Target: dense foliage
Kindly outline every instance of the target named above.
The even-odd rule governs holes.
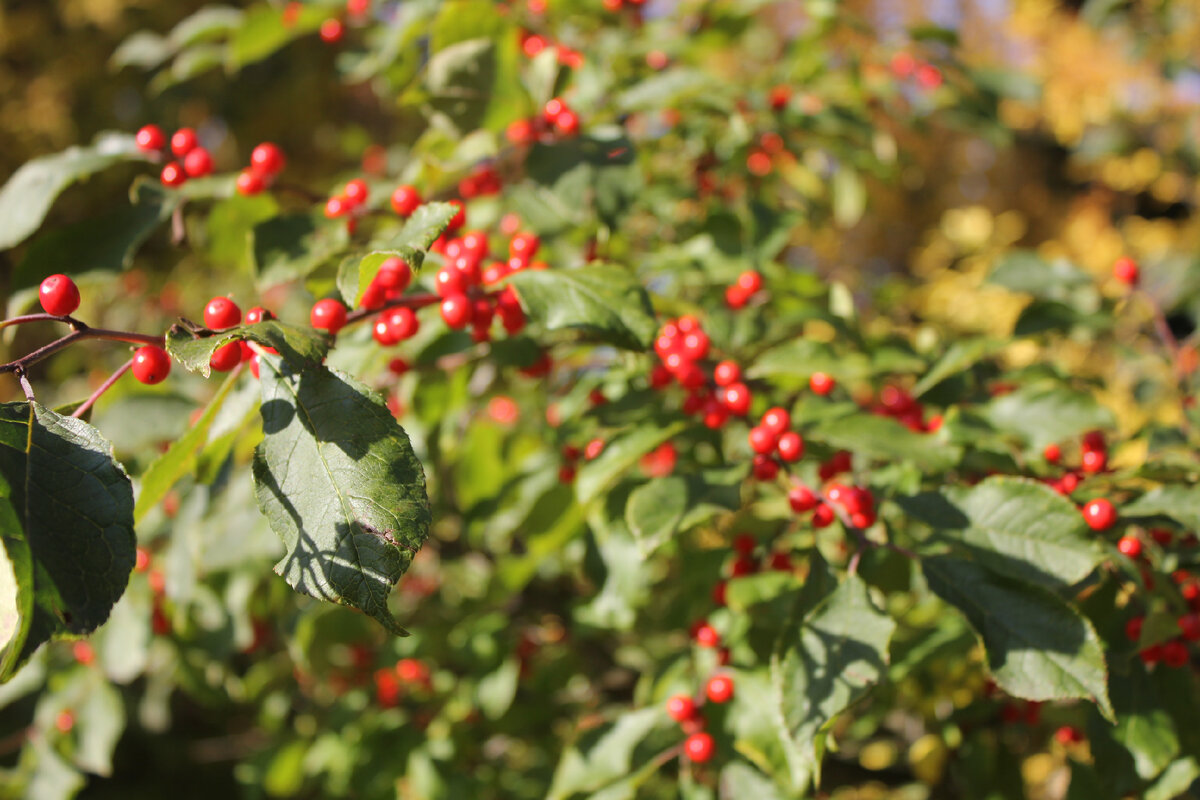
[[[1200,70],[1191,62],[1200,16],[1188,3],[989,4],[930,21],[901,3],[620,0],[323,0],[213,5],[61,1],[0,9],[0,81],[29,85],[0,106],[0,165],[13,157],[0,196],[0,254],[9,286],[0,410],[0,797],[272,797],[770,800],[801,797],[1180,798],[1200,779],[1200,473],[1195,426]],[[107,75],[83,65],[101,46],[112,50]],[[72,45],[40,54],[29,44],[53,33]],[[69,114],[55,85],[78,87]]]

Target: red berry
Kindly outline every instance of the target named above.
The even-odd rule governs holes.
[[[734,683],[731,677],[724,675],[717,675],[710,678],[706,685],[705,691],[706,695],[711,702],[718,704],[722,704],[727,702],[733,697],[734,691]]]
[[[384,322],[390,336],[395,339],[392,343],[406,340],[415,335],[419,329],[419,321],[414,311],[407,307],[398,307],[388,311]]]
[[[281,149],[272,142],[264,142],[256,146],[253,150],[250,157],[250,166],[253,171],[264,176],[273,176],[282,171],[286,163],[285,157]]]
[[[163,185],[172,188],[176,188],[185,183],[187,179],[187,175],[183,167],[177,162],[170,162],[163,167],[160,174],[160,180]]]
[[[1047,445],[1043,451],[1043,457],[1050,465],[1058,464],[1061,459],[1062,454],[1060,446],[1052,443]]]
[[[832,377],[825,373],[821,372],[817,372],[810,375],[810,388],[816,394],[822,396],[827,396],[833,389],[836,382]]]
[[[1107,467],[1107,455],[1105,451],[1099,450],[1089,450],[1082,453],[1081,458],[1081,467],[1083,472],[1091,474],[1101,472]]]
[[[65,734],[70,732],[73,728],[75,724],[75,717],[72,711],[68,710],[64,710],[57,715],[55,719],[55,728],[61,733]]]
[[[46,278],[41,282],[39,290],[39,300],[45,312],[55,316],[66,316],[77,310],[81,300],[80,293],[76,284],[70,277],[62,274],[55,274]]]
[[[320,26],[319,31],[320,38],[328,44],[334,44],[338,42],[342,39],[344,32],[344,24],[338,19],[334,18],[330,18],[323,21]]]
[[[533,121],[526,119],[518,119],[509,124],[506,129],[505,134],[507,139],[511,144],[519,146],[532,144],[537,138],[537,133]]]
[[[274,319],[274,314],[268,310],[258,306],[250,309],[245,316],[245,323],[248,325],[256,324],[266,320]]]
[[[88,666],[94,662],[95,658],[95,651],[89,643],[84,641],[76,641],[72,647],[72,653],[77,662],[84,666]]]
[[[757,540],[750,533],[741,533],[736,536],[733,543],[733,549],[744,556],[747,556],[753,553],[757,546]]]
[[[1168,667],[1175,668],[1181,668],[1187,665],[1190,660],[1187,645],[1178,639],[1174,639],[1166,642],[1162,646],[1162,660]]]
[[[197,137],[195,131],[191,128],[184,127],[178,130],[173,134],[170,141],[172,153],[177,157],[183,158],[196,147],[198,143]]]
[[[788,493],[788,499],[791,509],[796,513],[800,513],[811,510],[817,506],[818,500],[814,492],[805,486],[794,486]]]
[[[1124,555],[1132,559],[1136,559],[1142,554],[1143,548],[1142,542],[1134,536],[1127,535],[1120,538],[1117,543],[1118,550]]]
[[[1113,267],[1113,275],[1118,281],[1132,287],[1138,283],[1140,276],[1139,264],[1131,258],[1126,256],[1117,259]]]
[[[678,722],[683,722],[692,718],[695,713],[695,704],[692,698],[686,695],[677,695],[668,699],[666,706],[667,713],[674,720]]]
[[[748,295],[753,294],[761,289],[762,283],[762,278],[761,274],[755,271],[744,271],[738,276],[736,284],[738,288]]]
[[[783,434],[790,425],[790,415],[785,409],[777,407],[765,412],[759,424],[777,436]]]
[[[794,432],[785,432],[779,439],[777,445],[777,449],[781,459],[788,463],[793,463],[799,460],[803,456],[804,450],[804,443],[802,437],[798,434]]]
[[[213,330],[222,330],[236,326],[241,322],[242,313],[237,304],[228,297],[219,296],[211,299],[204,309],[204,320],[205,326]]]
[[[1065,725],[1058,728],[1054,734],[1056,741],[1065,746],[1080,743],[1085,739],[1082,733],[1077,727]]]
[[[422,200],[416,188],[410,185],[400,185],[393,193],[391,199],[391,204],[393,209],[398,215],[406,217],[413,213],[417,207],[421,205]]]
[[[715,745],[712,736],[705,732],[697,732],[688,736],[684,743],[684,753],[692,763],[705,763],[711,759],[715,751]]]
[[[238,365],[242,359],[242,350],[240,341],[228,343],[217,348],[210,358],[210,367],[214,370],[220,372],[228,372]]]
[[[725,387],[721,395],[721,400],[731,413],[739,416],[744,415],[748,412],[752,401],[752,393],[744,383],[737,382]]]
[[[1098,430],[1093,430],[1085,433],[1081,441],[1081,448],[1084,452],[1095,451],[1105,452],[1107,448],[1105,437],[1103,432]]]
[[[237,192],[244,196],[251,196],[260,193],[266,188],[263,175],[251,169],[245,169],[240,172],[236,180],[235,187]]]
[[[194,147],[184,156],[183,163],[184,170],[189,177],[196,178],[203,177],[211,173],[213,169],[213,160],[208,150],[202,147]]]
[[[350,209],[350,204],[347,198],[339,195],[328,199],[325,206],[324,212],[325,218],[334,219],[340,217],[348,213]]]
[[[564,109],[554,120],[554,125],[556,130],[563,136],[571,136],[577,133],[580,127],[580,122],[577,114],[573,111],[569,109]]]
[[[605,441],[600,438],[594,438],[587,443],[584,452],[584,456],[588,461],[593,460],[599,456],[603,451],[605,446]]]
[[[531,233],[518,233],[510,239],[509,250],[510,256],[515,257],[524,257],[528,259],[532,258],[539,248],[540,244],[540,239],[535,235]]]
[[[365,202],[369,194],[369,190],[366,182],[359,177],[348,182],[344,189],[344,195],[351,204],[356,206]]]
[[[346,307],[338,300],[334,298],[324,298],[316,302],[310,311],[310,321],[313,328],[326,330],[335,335],[346,323],[347,313]]]
[[[835,517],[835,513],[830,505],[823,503],[818,503],[814,509],[812,519],[812,524],[814,528],[824,528],[831,524]]]
[[[135,378],[141,383],[151,385],[162,382],[169,374],[171,362],[167,352],[160,347],[153,345],[145,345],[136,350],[133,359],[132,371]]]
[[[138,148],[147,152],[154,152],[162,150],[166,142],[164,133],[160,127],[153,124],[149,124],[138,130],[135,137],[135,141]]]
[[[554,123],[558,116],[568,109],[566,105],[560,98],[553,98],[546,103],[543,109],[543,118],[550,123]]]
[[[700,647],[709,648],[714,648],[720,645],[720,635],[712,626],[707,623],[702,623],[695,629],[694,638],[696,642]]]
[[[1177,622],[1183,637],[1190,641],[1200,641],[1200,614],[1193,612],[1178,618]]]
[[[764,454],[769,453],[774,450],[778,441],[777,434],[763,426],[758,426],[753,428],[749,431],[748,438],[751,447],[754,452],[760,454]]]
[[[398,257],[388,257],[380,266],[379,270],[373,282],[379,284],[382,288],[399,293],[405,291],[411,283],[412,271],[408,264],[402,259]]]
[[[472,316],[472,305],[469,299],[463,294],[451,294],[443,299],[441,305],[441,314],[443,319],[451,329],[461,329],[470,323]]]
[[[1089,501],[1082,509],[1082,513],[1087,524],[1094,530],[1101,531],[1109,528],[1117,521],[1117,513],[1115,508],[1109,500],[1102,498]]]
[[[752,464],[752,473],[757,480],[764,481],[769,481],[773,480],[778,476],[779,466],[777,462],[769,456],[764,454],[756,454],[753,459]]]
[[[741,374],[740,367],[734,362],[730,360],[725,360],[718,363],[715,367],[713,373],[713,379],[717,386],[727,387],[740,380]]]

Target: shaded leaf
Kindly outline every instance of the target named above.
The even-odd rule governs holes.
[[[1171,518],[1192,529],[1200,529],[1200,487],[1177,485],[1165,485],[1151,490],[1135,500],[1121,507],[1121,516],[1130,518],[1162,516]]]
[[[962,611],[983,640],[991,672],[1002,689],[1015,696],[1038,701],[1077,698],[1093,700],[1110,721],[1115,716],[1107,694],[1107,672],[1103,648],[1091,624],[1057,595],[1038,586],[998,575],[973,562],[941,556],[922,560],[922,568],[931,589],[944,600]]]
[[[263,440],[254,453],[253,472],[259,505],[286,547],[286,555],[274,568],[299,592],[321,599],[353,606],[373,617],[395,634],[405,633],[389,612],[386,599],[427,537],[431,519],[423,470],[405,433],[380,398],[348,378],[323,367],[296,370],[273,356],[261,358]]]
[[[319,365],[329,350],[329,337],[322,331],[294,326],[274,320],[270,320],[250,325],[244,325],[219,332],[204,331],[205,335],[195,335],[179,324],[173,325],[166,335],[166,348],[169,354],[189,371],[198,372],[207,377],[211,374],[210,359],[215,350],[232,341],[245,340],[276,349],[286,362],[296,368]]]
[[[1098,403],[1092,393],[1077,391],[1055,382],[1046,381],[1023,386],[1015,391],[993,399],[984,410],[985,418],[997,429],[1023,436],[1033,448],[1041,449],[1047,444],[1061,441],[1089,430],[1111,427],[1115,422],[1112,413]]]
[[[252,250],[259,286],[269,286],[305,277],[345,248],[350,240],[345,225],[336,221],[331,224],[310,215],[294,214],[270,218],[254,226],[252,232]]]
[[[627,270],[611,265],[595,265],[571,270],[523,270],[512,275],[509,280],[516,290],[522,305],[531,317],[550,330],[576,329],[588,337],[633,350],[644,350],[650,346],[657,332],[657,325],[648,295],[640,283]]]

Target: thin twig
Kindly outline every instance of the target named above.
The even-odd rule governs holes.
[[[23,368],[16,372],[24,393],[29,403],[35,402],[35,399],[32,387]]]
[[[0,321],[0,329],[15,325],[31,322],[44,321],[56,321],[70,324],[74,327],[78,326],[78,321],[68,315],[64,316],[58,316],[45,313],[37,313],[19,316]]]
[[[39,362],[79,341],[90,339],[101,339],[119,341],[137,344],[148,344],[162,346],[163,337],[124,331],[90,328],[76,321],[78,328],[70,333],[16,360],[0,365],[0,373],[22,371],[32,365]]]
[[[436,295],[427,293],[410,295],[390,301],[377,308],[371,309],[359,309],[347,314],[346,326],[361,320],[388,310],[401,307],[408,307],[416,310],[440,302],[441,298]]]
[[[92,393],[70,416],[80,419],[107,390],[113,386],[133,365],[133,359],[130,359],[121,366]]]

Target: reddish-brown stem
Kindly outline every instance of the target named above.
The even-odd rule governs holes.
[[[133,365],[133,361],[131,358],[121,366],[92,393],[70,416],[80,419],[107,390],[111,388]]]
[[[66,316],[57,316],[46,313],[36,313],[19,316],[0,321],[0,329],[10,326],[22,324],[30,322],[47,321],[55,321],[67,323],[77,328],[82,324],[68,315]]]
[[[136,344],[148,344],[162,346],[164,337],[124,331],[90,328],[74,320],[74,325],[78,326],[76,330],[16,360],[0,365],[0,373],[9,372],[21,373],[28,367],[39,362],[79,341],[90,339],[100,339],[120,341]]]

